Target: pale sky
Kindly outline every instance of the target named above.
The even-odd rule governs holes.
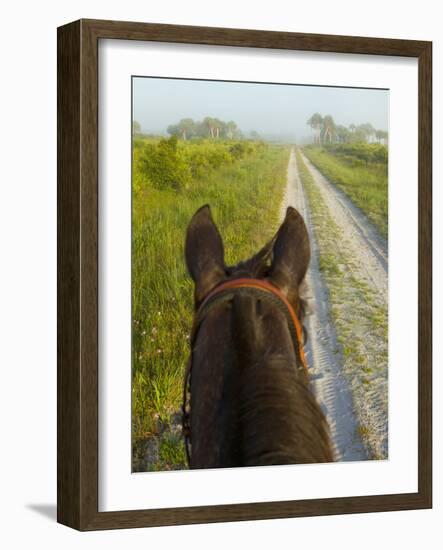
[[[234,120],[242,131],[246,133],[255,130],[264,137],[286,138],[292,140],[300,140],[311,135],[306,122],[314,112],[320,112],[323,116],[328,114],[332,115],[336,123],[347,126],[352,123],[356,125],[369,122],[377,129],[388,130],[389,90],[289,85],[283,84],[249,83],[133,77],[133,116],[141,125],[143,133],[165,133],[168,125],[177,123],[181,118],[192,118],[199,121],[207,116],[216,117],[225,121]]]

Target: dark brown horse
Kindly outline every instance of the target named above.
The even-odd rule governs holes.
[[[192,345],[189,391],[190,401],[185,408],[190,410],[185,427],[189,427],[190,468],[209,468],[304,463],[328,462],[334,460],[326,420],[310,389],[302,358],[302,340],[295,338],[288,310],[292,311],[302,323],[304,313],[304,303],[300,296],[300,286],[305,276],[310,258],[309,238],[303,218],[294,208],[288,208],[285,219],[274,238],[253,257],[232,267],[225,266],[222,238],[212,218],[209,206],[204,206],[196,212],[189,225],[186,240],[186,260],[189,272],[195,283],[195,299],[196,315]],[[208,308],[208,294],[216,294],[225,282],[239,279],[266,280],[268,285],[276,289],[276,293],[249,288],[219,292]]]

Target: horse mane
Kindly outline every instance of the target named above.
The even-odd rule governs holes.
[[[329,462],[333,460],[327,423],[325,417],[303,377],[297,371],[296,365],[288,363],[288,358],[275,356],[247,366],[242,371],[240,402],[240,416],[242,455],[244,465],[270,465],[298,463]]]

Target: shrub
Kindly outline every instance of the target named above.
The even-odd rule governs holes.
[[[150,187],[159,190],[175,190],[188,189],[191,183],[207,178],[212,172],[228,166],[233,163],[254,155],[258,158],[262,158],[266,153],[268,146],[262,142],[235,142],[231,140],[195,139],[184,142],[178,141],[176,135],[168,139],[160,139],[140,137],[134,138],[133,147],[133,189],[137,194],[141,189]]]
[[[166,139],[162,139],[157,143],[146,143],[139,157],[139,168],[143,175],[147,176],[153,187],[161,190],[169,188],[179,190],[186,187],[191,178],[191,173],[189,167],[180,154],[176,136]]]

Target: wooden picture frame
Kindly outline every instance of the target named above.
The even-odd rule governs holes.
[[[431,400],[432,244],[432,42],[308,34],[91,20],[80,20],[58,28],[58,381],[58,522],[80,530],[91,530],[338,514],[428,508],[432,507],[432,404]],[[98,43],[100,39],[131,40],[341,53],[412,57],[418,59],[419,120],[418,125],[419,293],[418,424],[418,492],[413,493],[224,505],[108,512],[98,512],[98,184]]]

